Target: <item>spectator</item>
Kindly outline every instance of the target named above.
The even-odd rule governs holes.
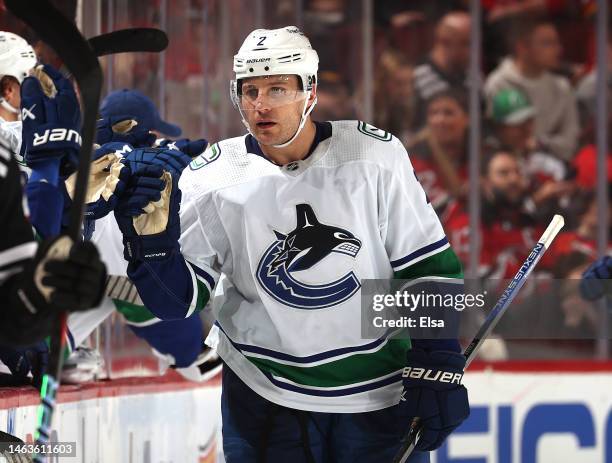
[[[376,83],[374,99],[375,103],[375,122],[377,126],[395,135],[407,144],[413,134],[411,130],[414,114],[413,84],[413,68],[402,54],[392,51],[386,51],[380,57],[379,64],[376,68]]]
[[[586,145],[581,148],[573,161],[573,165],[576,171],[578,185],[585,189],[590,190],[594,189],[596,185],[597,169],[597,147],[595,143],[595,122],[597,97],[596,92],[596,70],[584,77],[578,86],[577,92],[582,124],[584,128],[583,137]],[[608,88],[607,101],[607,107],[612,109],[612,36],[608,35],[608,56],[607,61],[608,77],[607,84]],[[612,136],[608,135],[608,144],[607,173],[608,184],[612,182]],[[612,111],[608,108],[608,133],[612,134]]]
[[[317,97],[318,101],[313,113],[314,118],[321,121],[351,119],[355,119],[356,116],[351,93],[347,82],[338,73],[331,71],[323,71],[319,73],[319,78],[317,86]]]
[[[574,189],[574,181],[565,181],[568,172],[565,163],[539,147],[534,134],[534,122],[536,111],[523,92],[517,89],[503,89],[493,96],[492,103],[492,116],[493,136],[487,138],[485,145],[490,150],[497,150],[504,149],[512,153],[519,159],[522,171],[529,185],[532,210],[542,217],[549,218],[551,213],[559,210],[559,200],[563,198]]]
[[[570,160],[575,151],[579,130],[576,103],[569,81],[562,77],[551,73],[559,64],[562,50],[557,31],[552,23],[544,21],[529,21],[517,24],[514,30],[515,36],[512,41],[512,55],[506,58],[487,78],[485,89],[489,115],[491,115],[493,98],[501,89],[512,88],[521,90],[528,96],[536,111],[535,118],[535,132],[536,146],[564,160]]]
[[[414,71],[414,92],[416,113],[413,128],[416,130],[422,127],[426,122],[425,102],[436,93],[450,89],[460,89],[467,90],[467,72],[469,64],[469,45],[471,21],[469,13],[457,11],[446,14],[438,23],[435,30],[434,44],[430,54],[424,63],[416,67]]]
[[[424,188],[433,206],[444,221],[443,213],[453,197],[459,199],[464,197],[467,190],[467,131],[469,120],[467,109],[467,98],[464,92],[450,89],[433,96],[427,104],[426,120],[427,124],[425,128],[415,136],[412,145],[408,149],[418,177]]]

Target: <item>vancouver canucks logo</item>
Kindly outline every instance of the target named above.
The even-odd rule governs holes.
[[[300,204],[296,206],[297,220],[297,227],[287,235],[275,230],[276,240],[266,251],[259,264],[257,271],[257,279],[267,293],[279,302],[300,309],[318,309],[333,306],[350,298],[361,286],[354,273],[350,272],[334,281],[322,284],[306,284],[293,277],[294,272],[308,269],[334,253],[344,254],[354,258],[360,250],[361,241],[348,230],[320,223],[309,204]]]

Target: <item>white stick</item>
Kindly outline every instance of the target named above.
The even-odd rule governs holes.
[[[466,359],[466,368],[475,357],[482,344],[501,318],[535,266],[548,248],[564,225],[564,218],[557,214],[553,218],[535,246],[489,314],[473,339],[464,352]],[[420,418],[416,417],[411,424],[410,430],[402,440],[400,448],[392,463],[405,463],[419,440],[421,431]]]

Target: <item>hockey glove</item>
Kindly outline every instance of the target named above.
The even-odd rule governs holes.
[[[148,147],[152,146],[156,139],[155,135],[147,129],[140,125],[135,117],[128,115],[122,116],[115,116],[99,119],[97,124],[96,143],[103,145],[107,143],[114,142],[127,143],[136,148],[143,147]]]
[[[35,256],[28,264],[22,273],[13,277],[12,283],[16,289],[9,294],[8,308],[3,315],[2,324],[11,327],[3,331],[9,332],[7,342],[18,345],[29,344],[34,340],[38,341],[50,333],[53,322],[60,310],[71,311],[85,310],[97,306],[103,295],[106,279],[106,267],[100,259],[97,249],[92,243],[84,242],[73,244],[66,235],[42,242]]]
[[[205,151],[208,145],[208,141],[204,139],[200,139],[192,141],[186,138],[173,141],[174,140],[164,139],[158,141],[157,147],[181,151],[186,154],[192,158],[194,158],[198,156]]]
[[[612,296],[612,256],[604,256],[590,265],[583,274],[580,284],[580,290],[584,299],[592,301],[600,298],[604,296]]]
[[[60,160],[60,176],[67,176],[75,170],[78,164],[78,153],[81,145],[80,124],[81,119],[79,104],[72,83],[52,67],[46,65],[35,68],[34,75],[25,79],[21,87],[21,102],[23,119],[22,134],[22,152],[26,165],[34,170],[45,169],[44,165],[49,165],[49,161]]]
[[[177,149],[161,148],[140,148],[128,153],[124,156],[122,162],[128,166],[133,173],[146,166],[159,166],[170,173],[174,179],[178,180],[183,170],[192,160],[191,156]]]
[[[95,150],[94,159],[91,165],[85,202],[85,220],[96,220],[105,216],[113,210],[119,198],[125,191],[130,174],[129,168],[124,164],[119,162],[125,153],[134,150],[131,146],[125,143],[109,143]],[[66,181],[66,188],[71,199],[73,197],[76,180],[76,174],[72,174]]]
[[[129,261],[163,260],[169,257],[173,253],[179,251],[180,222],[179,213],[181,193],[178,187],[178,177],[174,178],[169,172],[165,171],[158,165],[141,165],[130,178],[126,192],[120,200],[115,210],[115,217],[123,236],[125,259]]]
[[[28,376],[31,372],[32,376],[31,384],[39,389],[48,364],[49,348],[46,341],[41,341],[31,346],[19,348],[9,346],[0,346],[0,359],[9,369],[13,377],[18,384],[30,383]]]
[[[418,417],[423,428],[420,438],[416,446],[417,451],[431,451],[440,447],[448,435],[464,421],[469,415],[469,405],[467,391],[461,382],[465,365],[465,358],[462,354],[450,351],[434,351],[430,352],[420,349],[413,349],[407,352],[407,366],[403,372],[403,389],[399,406],[409,425],[414,417]]]

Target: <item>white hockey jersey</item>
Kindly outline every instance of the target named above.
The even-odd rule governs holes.
[[[256,153],[248,153],[245,135],[214,144],[186,168],[178,184],[182,192],[180,249],[185,259],[196,267],[198,280],[207,284],[224,274],[213,305],[217,322],[206,340],[241,379],[257,393],[275,403],[292,408],[324,412],[365,412],[396,405],[401,389],[401,374],[410,340],[380,338],[374,341],[361,338],[361,279],[390,279],[403,270],[423,269],[427,275],[445,274],[445,261],[456,262],[441,225],[416,177],[403,145],[389,133],[359,121],[332,122],[332,133],[306,159],[279,167]],[[411,276],[424,276],[415,271]]]

